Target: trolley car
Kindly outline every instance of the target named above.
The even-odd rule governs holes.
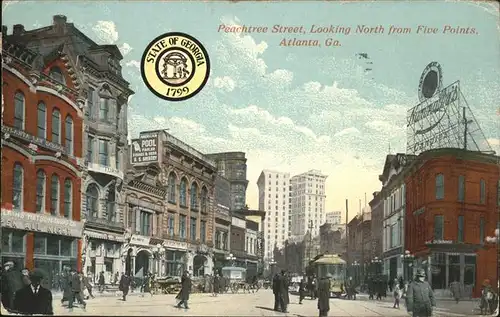
[[[330,281],[330,297],[340,297],[342,293],[342,286],[346,278],[347,265],[345,260],[344,260],[337,254],[325,254],[316,257],[312,262],[310,266],[311,272],[312,270],[319,279],[323,278],[329,273],[332,277]]]

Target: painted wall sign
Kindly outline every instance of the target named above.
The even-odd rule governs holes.
[[[136,139],[132,140],[131,147],[131,163],[134,164],[147,163],[151,163],[158,162],[158,149],[159,151],[158,142],[158,137],[153,137],[149,138],[144,138]]]
[[[132,235],[130,239],[130,244],[134,245],[145,246],[150,246],[150,242],[149,244],[151,238],[149,237],[144,236],[140,235]]]
[[[1,212],[1,227],[37,232],[81,238],[83,233],[83,223],[55,216],[25,212],[19,212],[2,209]]]
[[[172,240],[165,240],[162,245],[166,248],[169,249],[178,249],[187,250],[188,248],[188,244],[185,242],[176,241]]]
[[[8,126],[2,125],[1,129],[2,133],[9,134],[31,143],[35,144],[41,147],[57,152],[65,153],[65,150],[63,146],[38,137],[27,133],[24,131],[13,128]]]

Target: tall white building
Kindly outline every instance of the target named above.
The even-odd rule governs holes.
[[[325,223],[326,218],[325,201],[326,197],[325,186],[327,175],[323,175],[319,170],[310,170],[308,172],[294,176],[290,181],[291,185],[291,236],[303,237],[312,225],[311,231],[313,236],[318,236],[320,226]]]
[[[326,223],[333,224],[331,225],[336,225],[341,224],[341,211],[332,211],[334,212],[330,212],[326,213]]]
[[[284,242],[288,239],[290,231],[289,205],[290,197],[290,174],[267,170],[263,170],[257,182],[259,193],[259,210],[264,210],[266,214],[262,229],[265,240],[264,252],[265,251],[264,259],[268,261],[273,260],[273,252],[275,245],[279,248],[284,247]]]

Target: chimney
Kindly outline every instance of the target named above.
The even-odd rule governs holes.
[[[66,27],[67,17],[64,15],[54,15],[53,18],[53,24],[54,28],[57,33],[65,33]]]
[[[25,29],[24,30],[24,25],[21,24],[17,24],[13,26],[13,35],[22,35],[24,33]]]
[[[7,35],[8,27],[6,25],[2,25],[2,35],[5,36]]]

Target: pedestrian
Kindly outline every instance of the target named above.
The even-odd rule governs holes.
[[[280,282],[279,293],[281,312],[288,313],[287,309],[289,302],[289,279],[286,271],[282,269],[281,273]]]
[[[68,308],[71,312],[73,309],[73,305],[76,299],[79,305],[82,305],[82,309],[86,311],[86,303],[83,298],[82,295],[83,284],[81,279],[81,275],[74,270],[72,270],[70,279],[71,297],[69,300]]]
[[[125,301],[126,301],[126,297],[128,294],[131,283],[131,278],[126,273],[122,273],[122,275],[119,282],[119,291],[123,292],[122,293],[122,300]]]
[[[302,304],[303,299],[305,298],[306,286],[305,278],[303,277],[300,282],[299,287],[299,304]]]
[[[15,310],[17,313],[25,315],[53,315],[52,294],[50,290],[42,286],[41,283],[45,276],[43,272],[38,269],[34,269],[29,275],[30,284],[25,286],[16,292],[14,304]]]
[[[395,278],[392,285],[393,289],[394,303],[393,308],[395,308],[399,309],[400,299],[402,294],[402,290],[400,289],[398,280],[396,279]]]
[[[89,277],[82,274],[82,279],[83,285],[86,289],[89,294],[89,295],[91,298],[95,298],[92,292],[92,285]]]
[[[368,281],[368,288],[369,300],[373,300],[374,298],[375,290],[375,286],[373,277],[370,277]]]
[[[275,274],[273,281],[272,287],[274,296],[274,311],[281,311],[280,289],[281,278],[279,274]]]
[[[313,293],[313,299],[316,299],[318,296],[318,279],[315,274],[314,276],[313,274],[313,290],[312,295]]]
[[[181,307],[183,304],[185,309],[189,309],[188,304],[189,297],[191,290],[191,280],[188,271],[185,271],[182,276],[181,279],[181,289],[175,298],[180,301],[178,303],[176,306],[178,308],[183,308]]]
[[[69,302],[72,296],[71,285],[71,275],[70,268],[67,266],[63,266],[63,271],[60,278],[61,284],[61,288],[63,292],[63,294],[61,300],[61,305],[63,305],[65,301]]]
[[[432,288],[429,284],[425,279],[425,271],[422,269],[418,269],[415,280],[411,283],[408,287],[406,298],[406,304],[408,312],[413,314],[413,317],[428,317],[432,316],[432,311],[436,304],[435,299]]]
[[[13,261],[9,261],[3,264],[3,270],[1,278],[1,283],[2,287],[1,292],[1,301],[5,309],[10,312],[14,310],[14,300],[16,292],[24,286],[22,278],[21,272],[16,269]]]
[[[220,284],[220,280],[218,272],[215,272],[213,279],[213,296],[217,296],[219,292]]]
[[[481,289],[481,298],[480,303],[481,315],[486,314],[491,314],[493,313],[493,309],[494,307],[493,302],[495,298],[495,295],[492,289],[492,287],[489,279],[485,279],[483,282]]]
[[[382,288],[384,287],[383,285],[383,281],[379,278],[381,277],[377,277],[375,285],[376,285],[376,300],[382,300],[382,296],[383,292]]]
[[[98,288],[100,293],[102,293],[105,289],[105,282],[104,271],[101,271],[99,275],[98,282]]]
[[[454,280],[449,286],[452,296],[457,304],[459,303],[460,299],[460,284],[458,281]]]
[[[320,317],[324,317],[328,316],[328,313],[330,309],[329,301],[330,299],[330,278],[332,278],[332,275],[328,273],[326,276],[321,279],[320,280],[318,284],[318,302],[317,307],[319,311],[319,315]]]
[[[141,295],[143,298],[145,293],[150,293],[151,296],[153,296],[151,285],[152,277],[150,273],[148,273],[143,281],[143,283],[141,287],[142,293]]]

